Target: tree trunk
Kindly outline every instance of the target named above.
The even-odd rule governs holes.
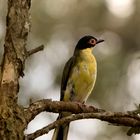
[[[26,52],[25,45],[26,47],[27,38],[30,28],[30,19],[29,21],[30,13],[29,15],[30,1],[28,0],[8,0],[8,10],[6,22],[6,32],[4,48],[4,53],[1,68],[0,90],[0,137],[4,140],[22,140],[24,139],[24,135],[23,133],[26,126],[26,121],[24,116],[24,112],[23,108],[18,105],[17,102],[17,97],[19,90],[19,80],[20,76],[23,76],[24,63],[26,58]]]

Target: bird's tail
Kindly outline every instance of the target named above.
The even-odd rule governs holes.
[[[69,128],[69,123],[62,125],[56,128],[54,131],[52,138],[52,140],[67,140]],[[58,118],[57,119],[57,120],[65,116],[65,117],[71,114],[69,113],[64,113],[60,114]]]
[[[52,139],[53,140],[67,140],[68,132],[69,128],[69,124],[65,124],[67,125],[63,125],[55,129]]]

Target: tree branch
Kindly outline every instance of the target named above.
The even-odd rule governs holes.
[[[37,115],[41,112],[44,111],[58,113],[65,111],[74,113],[74,115],[69,116],[56,121],[41,129],[27,136],[27,139],[30,140],[34,139],[42,135],[47,133],[51,130],[63,124],[73,121],[81,119],[90,119],[88,118],[98,119],[104,121],[106,121],[115,125],[127,126],[132,127],[140,127],[140,116],[134,113],[132,112],[134,111],[130,111],[126,113],[118,112],[114,112],[106,111],[102,109],[95,108],[94,106],[90,106],[83,104],[75,102],[69,102],[57,101],[53,101],[49,99],[43,99],[31,104],[25,111],[25,115],[27,123],[28,123]],[[80,113],[82,114],[77,114]]]
[[[106,121],[110,123],[113,123],[118,125],[127,126],[136,127],[136,126],[140,127],[140,117],[128,114],[128,113],[115,112],[111,112],[105,111],[107,112],[93,113],[84,113],[72,115],[61,119],[57,120],[56,121],[41,129],[31,134],[27,135],[27,140],[32,140],[44,134],[46,134],[51,130],[63,124],[69,123],[69,122],[81,119],[89,119],[93,118],[94,119],[98,119],[102,121]]]
[[[33,54],[43,50],[44,49],[44,45],[41,45],[29,51],[27,51],[27,57]]]
[[[95,107],[86,105],[81,103],[73,102],[56,101],[53,101],[49,99],[42,99],[44,100],[40,100],[33,103],[26,109],[25,110],[25,118],[27,122],[28,123],[35,118],[35,116],[44,111],[58,113],[64,111],[66,111],[71,112],[76,114],[77,113],[81,113],[98,112],[105,112],[105,110],[96,108]]]

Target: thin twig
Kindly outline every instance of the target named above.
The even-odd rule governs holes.
[[[40,46],[33,49],[29,51],[27,51],[27,56],[29,56],[33,54],[43,50],[44,49],[44,45],[40,45]]]
[[[140,127],[140,119],[139,117],[136,119],[131,116],[130,117],[128,113],[115,112],[117,113],[113,112],[110,112],[106,111],[108,112],[92,113],[84,113],[72,115],[61,119],[57,120],[56,121],[41,129],[31,134],[27,135],[27,140],[32,140],[38,137],[44,135],[42,134],[46,134],[51,130],[63,124],[69,123],[69,122],[81,119],[88,119],[92,118],[95,119],[99,119],[103,121],[106,121],[110,123],[114,123],[116,124],[117,122],[117,125],[126,126],[136,127],[136,126]]]

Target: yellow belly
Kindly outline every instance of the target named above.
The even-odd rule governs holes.
[[[73,67],[71,75],[68,81],[64,97],[64,101],[70,101],[85,102],[92,91],[96,80],[97,70],[96,61],[93,55],[92,54],[90,61],[84,60],[77,62],[75,66]]]

